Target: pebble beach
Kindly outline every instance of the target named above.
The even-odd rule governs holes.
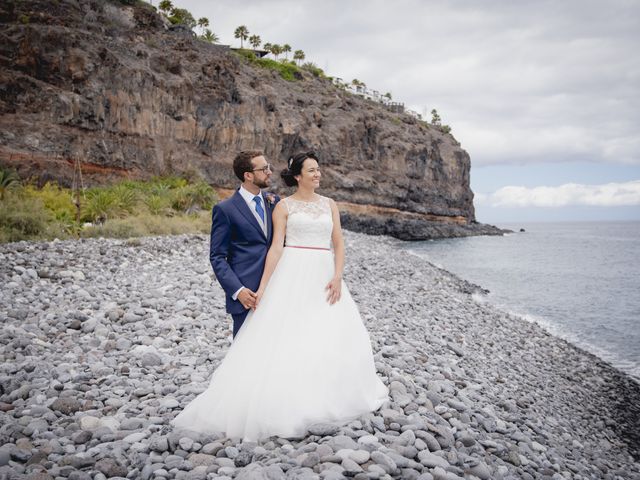
[[[405,479],[412,480],[499,479],[640,479],[640,384],[598,358],[548,333],[540,326],[476,300],[480,288],[396,247],[397,239],[345,232],[347,263],[344,277],[370,334],[378,374],[390,390],[390,399],[382,408],[343,425],[315,424],[302,438],[271,438],[256,442],[244,442],[216,433],[175,432],[168,424],[206,385],[230,345],[231,321],[224,308],[224,297],[208,262],[208,235],[189,235],[132,239],[93,239],[39,243],[24,242],[0,245],[0,479],[215,479]]]

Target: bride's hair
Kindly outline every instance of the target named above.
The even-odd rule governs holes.
[[[289,158],[287,168],[281,172],[281,177],[287,186],[291,187],[295,187],[298,183],[294,177],[301,174],[303,164],[306,159],[311,158],[320,164],[320,162],[315,152],[310,151],[308,152],[299,153]]]

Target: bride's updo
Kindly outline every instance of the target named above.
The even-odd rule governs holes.
[[[313,151],[308,151],[310,152],[299,153],[295,155],[288,160],[288,167],[281,172],[281,177],[287,186],[291,187],[295,187],[298,183],[294,177],[301,174],[303,164],[306,159],[311,158],[320,164],[318,157]]]

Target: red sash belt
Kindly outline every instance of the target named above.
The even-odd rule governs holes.
[[[317,250],[321,250],[330,251],[330,249],[328,248],[315,247],[301,246],[297,246],[287,245],[284,247],[291,248],[308,249]]]

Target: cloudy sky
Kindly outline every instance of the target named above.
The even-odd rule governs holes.
[[[237,25],[246,25],[251,34],[259,34],[264,42],[289,44],[334,77],[363,80],[369,88],[392,93],[395,100],[422,114],[435,108],[472,158],[472,177],[478,221],[498,223],[511,221],[640,219],[640,0],[583,1],[577,0],[531,1],[487,0],[480,2],[469,0],[324,1],[290,0],[255,1],[210,0],[174,0],[175,4],[191,11],[197,17],[206,16],[223,44],[240,45],[232,35]]]

